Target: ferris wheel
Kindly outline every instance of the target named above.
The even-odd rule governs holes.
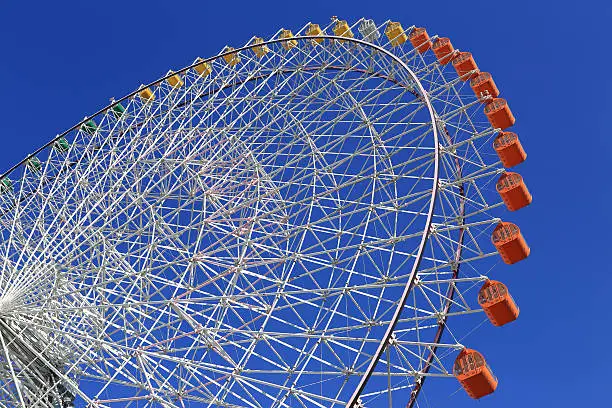
[[[0,259],[0,407],[349,407],[418,406],[426,383],[450,381],[476,399],[492,393],[498,382],[482,354],[468,347],[474,329],[507,324],[520,313],[506,286],[490,277],[499,263],[515,264],[530,254],[519,227],[505,220],[532,201],[521,175],[506,170],[527,158],[517,135],[509,130],[516,120],[489,73],[480,71],[472,54],[455,49],[448,38],[430,36],[424,29],[362,19],[353,24],[334,18],[326,27],[311,23],[293,32],[283,28],[269,39],[253,37],[243,47],[229,48],[140,88],[73,126],[5,173],[0,180]]]

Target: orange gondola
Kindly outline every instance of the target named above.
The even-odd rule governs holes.
[[[498,97],[500,93],[493,79],[491,74],[487,72],[481,72],[470,81],[470,85],[473,91],[478,98],[484,95],[489,95],[494,98]]]
[[[415,49],[421,54],[427,51],[431,47],[431,43],[430,38],[425,28],[417,27],[412,30],[408,36],[409,40]]]
[[[474,350],[465,348],[460,352],[455,361],[454,366],[454,375],[460,383],[469,396],[475,399],[481,398],[494,392],[497,387],[498,383],[497,379],[481,354]]]
[[[509,211],[515,211],[529,205],[532,201],[532,196],[528,190],[520,174],[512,172],[506,172],[500,176],[496,185],[496,190],[497,190]]]
[[[471,53],[469,52],[461,52],[453,59],[452,63],[458,75],[462,81],[466,81],[475,77],[478,73],[478,68]],[[468,76],[467,74],[471,72]]]
[[[530,253],[530,249],[526,243],[520,231],[519,227],[512,223],[506,222],[500,222],[493,231],[491,239],[503,260],[506,264],[514,264],[528,257]]]
[[[492,102],[485,106],[484,112],[487,117],[493,128],[498,128],[503,130],[515,124],[515,118],[510,109],[508,105],[506,100],[502,98],[495,98]]]
[[[445,65],[452,60],[455,56],[454,48],[449,38],[441,37],[434,40],[432,44],[432,49],[436,57],[440,64]]]
[[[519,309],[509,292],[506,286],[500,282],[491,280],[487,280],[480,289],[478,296],[478,302],[491,322],[495,326],[502,326],[517,319],[519,315]]]
[[[501,132],[494,140],[493,146],[501,161],[505,168],[509,168],[517,165],[526,160],[527,155],[520,142],[516,133],[510,132]]]

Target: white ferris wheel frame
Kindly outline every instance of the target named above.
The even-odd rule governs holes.
[[[438,134],[440,120],[433,106],[428,93],[415,72],[397,55],[382,46],[360,39],[323,34],[315,36],[297,34],[290,40],[305,41],[311,41],[321,39],[346,42],[363,46],[380,53],[393,60],[413,80],[424,103],[427,107],[431,122],[431,128],[434,146],[433,158],[434,168],[434,175],[425,226],[417,253],[415,261],[395,310],[375,353],[346,406],[350,408],[362,404],[359,400],[364,389],[385,350],[393,340],[393,334],[410,293],[418,283],[417,278],[422,257],[434,226],[432,224],[441,183],[439,166],[442,150]],[[271,45],[286,42],[285,38],[277,38],[255,44],[251,44],[238,48],[222,52],[215,56],[198,61],[189,66],[165,76],[145,86],[146,88],[159,85],[176,74],[181,74],[205,62],[211,62],[232,54],[236,54],[257,47]],[[7,177],[17,168],[23,165],[42,151],[73,131],[77,130],[90,120],[104,113],[117,103],[130,99],[139,93],[140,88],[86,118],[58,136],[3,174],[1,178]],[[438,324],[438,330],[433,342],[427,343],[431,350],[430,361],[421,372],[410,398],[409,407],[413,404],[422,386],[423,381],[427,376],[431,361],[435,358],[436,350],[445,327],[445,321],[449,314],[446,313]],[[461,233],[456,256],[457,260],[461,257],[463,234],[470,225],[462,224],[457,227]],[[72,384],[72,390],[95,406],[95,401],[90,400],[88,396],[80,390],[76,384]],[[53,367],[48,367],[68,384],[72,383],[71,379]],[[448,311],[453,303],[453,294],[451,291],[444,310]],[[465,210],[464,200],[461,205],[462,216]],[[477,282],[484,280],[482,276],[473,280]],[[453,279],[457,279],[458,264],[455,269],[456,274]],[[6,353],[6,346],[3,338],[2,345]],[[496,223],[499,219],[492,219],[490,223]],[[460,184],[466,181],[460,180]]]

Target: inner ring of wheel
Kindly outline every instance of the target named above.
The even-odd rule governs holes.
[[[156,86],[176,74],[181,74],[198,65],[218,59],[230,54],[233,54],[256,47],[285,42],[289,40],[305,40],[324,39],[349,42],[370,48],[379,52],[390,58],[409,75],[418,91],[417,97],[427,106],[431,121],[434,146],[434,167],[433,182],[430,200],[425,226],[413,266],[399,301],[385,333],[359,383],[346,406],[353,408],[367,383],[389,341],[396,326],[416,278],[428,238],[428,234],[432,220],[438,192],[440,146],[436,123],[436,115],[428,94],[416,75],[401,58],[381,46],[359,39],[332,35],[325,35],[309,36],[297,35],[287,39],[275,39],[256,44],[252,44],[224,52],[212,57],[200,60],[186,67],[176,71],[146,85],[146,87]],[[141,90],[138,89],[115,101],[71,127],[26,157],[3,174],[0,178],[6,177],[33,157],[50,146],[55,142],[93,118],[103,113],[116,104],[135,96]],[[421,390],[418,386],[416,394]]]

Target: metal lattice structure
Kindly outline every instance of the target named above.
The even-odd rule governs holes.
[[[489,238],[501,212],[495,182],[503,168],[491,146],[496,133],[482,113],[483,104],[449,66],[440,65],[433,55],[418,53],[408,44],[393,47],[383,34],[386,26],[361,19],[351,27],[354,38],[336,36],[329,25],[318,38],[307,35],[308,25],[287,37],[285,30],[262,42],[254,38],[243,47],[224,51],[148,85],[76,125],[3,176],[0,206],[2,272],[0,278],[0,407],[132,407],[161,406],[287,407],[388,406],[415,402],[425,380],[452,377],[452,364],[465,336],[485,318],[476,300],[477,288],[498,258]]]

